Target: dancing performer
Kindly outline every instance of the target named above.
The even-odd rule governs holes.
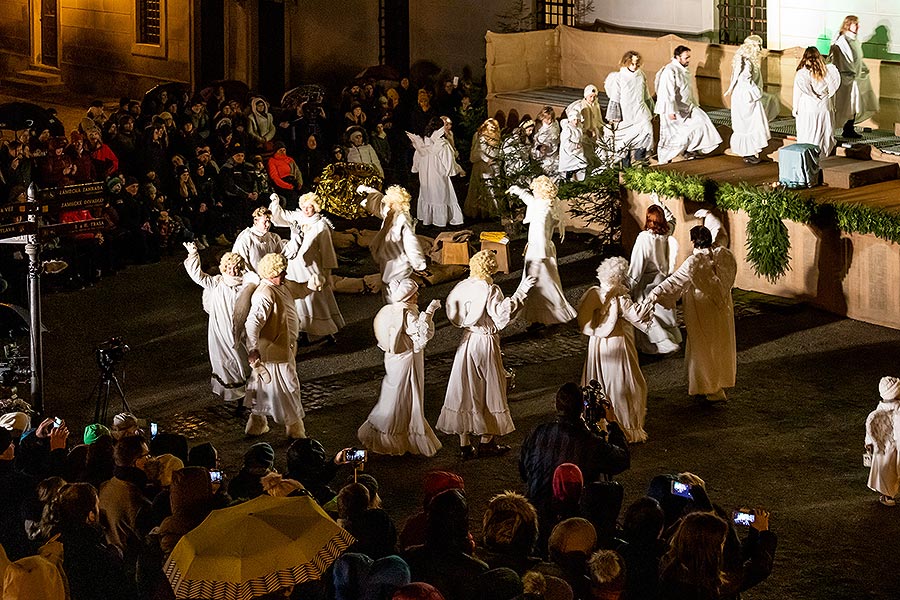
[[[462,457],[467,460],[476,456],[502,455],[509,450],[510,446],[498,444],[495,438],[511,432],[515,429],[507,402],[507,385],[500,348],[500,331],[508,325],[523,304],[528,292],[536,281],[533,277],[525,276],[514,294],[507,298],[491,278],[497,270],[496,253],[483,249],[470,258],[470,277],[455,286],[446,299],[447,317],[454,326],[465,329],[452,366],[443,407],[435,428],[446,433],[459,435]],[[477,451],[472,442],[472,435],[481,437]]]
[[[555,110],[550,106],[544,106],[537,116],[537,129],[534,135],[532,157],[539,162],[544,174],[556,181],[559,177],[559,170],[560,126],[556,119]]]
[[[442,447],[424,415],[424,347],[434,334],[433,314],[440,308],[439,300],[433,300],[422,314],[418,308],[418,284],[410,279],[404,279],[391,289],[391,303],[383,307],[375,317],[374,326],[379,347],[385,352],[385,376],[382,380],[380,398],[357,434],[361,443],[371,451],[382,454],[399,455],[406,453],[432,456]]]
[[[512,186],[509,191],[520,198],[527,207],[523,222],[529,225],[523,272],[523,279],[530,277],[536,278],[537,284],[525,300],[522,317],[533,324],[549,325],[567,322],[576,316],[576,312],[565,298],[562,288],[557,265],[555,245],[552,240],[554,230],[558,231],[561,241],[566,237],[557,195],[557,187],[549,177],[541,175],[531,181],[532,194],[520,186]]]
[[[273,222],[280,226],[289,226],[293,223],[298,224],[302,233],[302,243],[296,256],[288,261],[287,279],[321,289],[295,301],[300,330],[309,336],[326,337],[333,343],[335,333],[344,327],[345,323],[334,296],[331,273],[338,265],[331,234],[333,226],[329,220],[321,215],[318,196],[314,193],[306,193],[299,198],[299,209],[290,211],[283,210],[277,195],[272,193],[270,207]]]
[[[645,75],[641,69],[642,57],[637,51],[629,50],[623,56],[619,64],[619,70],[609,74],[604,83],[605,92],[609,99],[606,118],[611,127],[614,150],[626,166],[630,166],[632,159],[639,162],[646,160],[647,154],[653,149],[653,131],[652,122],[654,105],[647,88]]]
[[[733,59],[731,81],[725,95],[731,95],[731,114],[733,131],[730,141],[731,150],[749,164],[757,164],[761,161],[759,154],[767,147],[770,139],[769,121],[778,115],[778,102],[775,97],[764,92],[760,66],[760,57],[762,53],[762,37],[750,34],[736,52]]]
[[[864,61],[863,49],[858,38],[859,26],[858,16],[848,15],[844,19],[837,37],[831,47],[828,60],[840,72],[840,85],[834,96],[834,124],[842,127],[841,137],[848,139],[858,139],[863,136],[855,131],[854,124],[864,121],[878,110],[878,98],[873,91],[869,75],[869,70]]]
[[[883,377],[879,384],[880,402],[874,411],[869,414],[866,420],[865,448],[871,459],[871,465],[867,484],[869,488],[881,494],[879,501],[886,506],[896,506],[895,498],[900,491],[900,437],[900,379],[893,377]]]
[[[618,421],[630,443],[643,442],[648,438],[643,428],[646,413],[647,385],[641,370],[634,342],[634,327],[644,329],[653,311],[652,304],[638,305],[629,297],[625,284],[628,262],[619,256],[603,260],[597,270],[597,275],[600,285],[589,288],[579,301],[578,316],[579,326],[583,334],[589,336],[588,352],[582,375],[582,386],[587,386],[592,379],[600,382],[607,397],[613,404]]]
[[[463,208],[464,215],[471,218],[488,218],[497,215],[497,208],[490,180],[497,175],[497,166],[496,162],[499,155],[501,140],[500,126],[496,119],[488,118],[478,129],[473,137],[470,153],[470,160],[472,168],[467,196]]]
[[[840,74],[834,65],[826,65],[816,46],[809,46],[805,51],[798,65],[793,84],[793,115],[796,121],[797,143],[811,144],[818,147],[820,160],[827,157],[835,146],[832,99],[840,85]]]
[[[702,226],[695,226],[689,231],[694,247],[692,255],[685,260],[678,270],[654,288],[647,296],[647,302],[659,302],[673,309],[678,298],[684,298],[684,318],[687,334],[685,357],[688,379],[689,395],[704,395],[707,402],[726,402],[725,388],[734,387],[736,375],[736,353],[733,305],[731,293],[737,270],[736,260],[728,249],[713,245],[710,231]]]
[[[253,271],[257,271],[257,264],[262,257],[270,253],[283,253],[287,256],[294,257],[299,250],[301,241],[298,228],[296,236],[292,234],[291,240],[284,240],[277,234],[270,231],[272,213],[268,208],[258,207],[252,213],[253,225],[239,233],[233,245],[232,251],[242,257],[246,263]]]
[[[316,291],[311,282],[304,286],[286,279],[288,261],[282,254],[270,253],[260,259],[257,270],[261,280],[251,298],[251,307],[245,324],[249,364],[255,369],[247,388],[246,402],[252,409],[245,428],[245,434],[256,436],[268,432],[267,416],[271,416],[276,423],[283,424],[289,438],[306,438],[303,418],[305,414],[300,400],[300,386],[296,366],[296,342],[299,332],[299,320],[294,301]]]
[[[412,173],[419,173],[420,189],[417,201],[417,214],[423,225],[441,227],[446,227],[448,223],[452,225],[462,225],[463,217],[450,177],[463,174],[463,170],[456,161],[454,148],[446,136],[445,122],[439,117],[433,117],[426,126],[424,138],[414,134],[406,132],[415,150],[413,158]]]
[[[660,115],[660,137],[658,145],[658,162],[664,165],[682,153],[687,159],[714,151],[723,140],[707,115],[700,107],[693,94],[693,86],[692,77],[688,69],[691,56],[691,50],[682,44],[675,48],[672,60],[656,73],[655,84],[657,99],[655,113]]]

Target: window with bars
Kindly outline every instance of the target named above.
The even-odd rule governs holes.
[[[539,29],[549,29],[559,25],[576,26],[576,0],[536,0],[536,8],[537,24]]]
[[[160,45],[162,37],[161,22],[161,0],[137,0],[137,41],[139,44],[156,45]]]
[[[763,46],[767,46],[767,0],[721,0],[718,5],[719,13],[719,42],[723,44],[729,44],[740,45],[746,37],[752,34],[759,35],[763,41]]]

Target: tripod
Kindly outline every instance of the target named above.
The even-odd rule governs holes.
[[[94,423],[106,423],[111,391],[115,390],[121,398],[124,411],[131,412],[126,399],[125,394],[114,371],[114,364],[102,364],[100,376],[88,400],[95,399],[95,404]]]

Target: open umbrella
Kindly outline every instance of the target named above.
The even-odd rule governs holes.
[[[214,598],[218,600],[245,600],[276,591],[284,587],[320,578],[325,571],[354,540],[351,535],[341,528],[309,497],[282,497],[261,496],[240,505],[213,511],[199,526],[181,538],[166,563],[164,569],[177,599]]]
[[[387,81],[399,81],[401,77],[399,70],[389,65],[374,65],[366,68],[356,76],[356,80],[364,80],[369,79]]]
[[[246,105],[248,101],[250,93],[249,86],[242,81],[236,80],[218,80],[209,83],[200,90],[199,95],[204,101],[208,101],[215,94],[217,87],[223,87],[226,101],[233,100],[238,100],[242,105]]]
[[[0,129],[13,130],[21,130],[28,129],[39,132],[49,128],[58,121],[45,109],[35,104],[27,102],[11,102],[0,105]]]
[[[294,88],[284,93],[281,100],[281,107],[288,110],[294,109],[303,102],[309,102],[315,104],[320,104],[324,101],[325,89],[321,85],[315,84],[306,84]]]

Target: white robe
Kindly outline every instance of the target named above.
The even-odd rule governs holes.
[[[771,136],[768,123],[777,113],[777,101],[772,95],[764,93],[759,67],[744,57],[736,56],[734,61],[731,82],[726,94],[731,94],[731,115],[733,132],[730,141],[731,150],[739,156],[746,157],[757,155],[767,147]],[[769,113],[773,108],[774,114]]]
[[[379,454],[400,455],[407,453],[433,456],[442,446],[424,416],[424,348],[435,332],[431,314],[420,312],[415,304],[399,303],[386,306],[381,310],[387,312],[390,322],[384,324],[388,329],[384,360],[385,372],[378,401],[357,433],[359,441],[368,449]]]
[[[900,402],[882,400],[874,411],[869,414],[866,420],[866,429],[865,444],[873,446],[872,461],[867,484],[869,488],[891,498],[895,497],[900,491]]]
[[[646,230],[639,233],[632,250],[627,277],[631,291],[631,296],[637,303],[645,300],[652,290],[675,270],[675,261],[678,249],[677,239],[667,234],[658,234]],[[674,352],[679,349],[682,337],[676,318],[675,310],[656,304],[652,319],[646,332],[639,330],[635,333],[636,348],[646,354],[666,354]]]
[[[613,140],[613,145],[619,158],[623,158],[628,151],[642,148],[651,151],[653,146],[653,131],[652,122],[654,105],[647,88],[645,75],[640,69],[632,71],[626,67],[621,67],[618,71],[608,74],[604,84],[605,92],[609,98],[607,113],[608,131],[607,136]]]
[[[834,65],[826,65],[826,76],[821,80],[814,79],[808,69],[802,69],[795,74],[793,89],[793,106],[792,113],[796,121],[797,143],[814,144],[820,149],[820,158],[826,158],[835,146],[833,109],[831,98],[836,92],[840,84],[840,75]]]
[[[587,161],[582,143],[583,133],[577,126],[572,125],[568,119],[564,119],[561,123],[559,158],[558,168],[561,175],[573,171],[577,172],[576,179],[583,180],[585,175],[584,171],[587,166]]]
[[[543,173],[552,179],[558,180],[559,176],[559,156],[561,129],[559,124],[555,119],[548,124],[541,122],[538,123],[538,127],[534,135],[532,151],[532,157],[540,163]]]
[[[863,51],[857,35],[849,37],[845,34],[837,37],[830,50],[829,61],[837,68],[841,79],[840,85],[834,96],[834,125],[838,128],[852,118],[857,124],[865,121],[878,110],[878,98],[873,90],[869,75],[869,70],[863,59]]]
[[[613,288],[593,286],[586,291],[579,303],[578,320],[583,334],[589,336],[588,352],[582,375],[582,386],[588,385],[591,380],[597,380],[613,405],[617,419],[629,442],[642,442],[648,438],[643,428],[646,414],[647,386],[639,364],[638,356],[634,343],[634,330],[632,325],[642,326],[638,307],[627,294],[627,290],[621,286]]]
[[[413,220],[409,213],[404,211],[391,211],[382,204],[383,193],[375,192],[368,195],[365,204],[366,208],[370,213],[383,219],[381,228],[370,244],[370,252],[381,268],[382,281],[386,284],[410,277],[414,270],[423,271],[427,266],[422,248],[415,234]]]
[[[722,140],[708,116],[700,107],[693,94],[691,75],[687,68],[673,58],[670,63],[657,72],[655,80],[655,87],[657,94],[655,113],[660,115],[660,137],[658,147],[658,164],[665,164],[684,152],[707,154],[715,150]],[[670,115],[675,115],[675,119],[670,119]]]
[[[695,249],[674,274],[659,284],[650,294],[649,298],[673,309],[678,298],[683,298],[684,319],[687,332],[685,355],[689,395],[704,395],[713,394],[735,385],[736,371],[736,351],[733,306],[731,291],[735,279],[737,267],[733,254],[727,249],[718,247]]]
[[[435,428],[440,431],[452,434],[504,435],[515,430],[507,402],[507,383],[501,355],[499,332],[508,325],[522,305],[526,293],[520,289],[506,299],[499,287],[481,279],[469,278],[456,285],[447,298],[446,314],[453,324],[466,330],[455,355],[447,387],[444,404]]]
[[[321,337],[335,334],[346,325],[335,298],[331,281],[331,271],[338,266],[331,235],[332,224],[318,212],[309,218],[299,209],[285,212],[277,201],[273,201],[270,207],[273,223],[282,226],[289,226],[291,222],[299,222],[303,236],[303,240],[296,256],[288,261],[287,278],[300,283],[306,283],[313,279],[315,285],[320,284],[322,288],[294,301],[300,322],[299,329],[309,335]]]
[[[185,269],[192,280],[203,288],[203,307],[208,316],[208,350],[212,370],[211,385],[213,393],[227,401],[239,400],[245,396],[245,386],[250,374],[247,351],[244,341],[244,325],[250,306],[250,299],[259,280],[254,273],[249,272],[237,278],[222,275],[210,276],[202,271],[199,253],[190,253],[184,262]]]
[[[528,294],[523,309],[522,318],[532,323],[541,323],[548,325],[567,322],[576,316],[576,312],[566,299],[562,288],[557,265],[555,245],[552,240],[553,231],[558,230],[561,240],[565,232],[559,212],[559,200],[555,198],[548,200],[537,198],[525,189],[518,186],[512,186],[509,191],[519,197],[526,204],[526,213],[523,222],[529,226],[522,278],[535,277],[537,281]]]
[[[490,180],[497,175],[496,161],[499,154],[499,147],[483,136],[477,133],[473,137],[470,153],[470,161],[472,165],[472,169],[467,196],[463,208],[464,215],[473,218],[482,218],[495,216],[498,212],[493,192],[490,187]]]
[[[463,216],[450,177],[460,174],[462,170],[455,160],[455,152],[452,145],[444,137],[444,128],[433,131],[430,137],[423,138],[407,132],[415,150],[411,172],[419,174],[420,188],[417,203],[417,215],[422,224],[428,226],[444,227],[448,224],[459,225],[463,223]]]
[[[282,253],[289,258],[294,256],[299,248],[299,240],[284,240],[277,234],[270,231],[262,233],[253,227],[248,227],[237,236],[231,251],[242,256],[249,267],[255,272],[260,259],[268,253]]]

